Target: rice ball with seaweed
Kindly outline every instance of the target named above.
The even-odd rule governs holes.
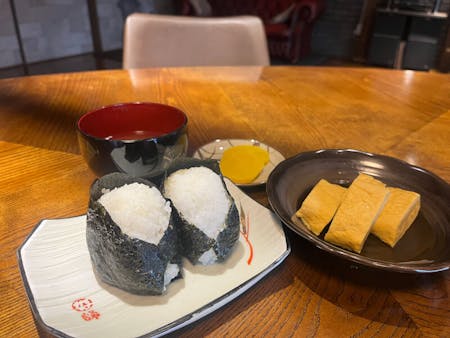
[[[199,162],[191,159],[177,164],[169,170],[169,174],[165,180],[163,192],[173,203],[175,210],[176,224],[183,250],[183,254],[194,264],[202,264],[206,265],[222,261],[228,257],[239,237],[239,214],[233,199],[228,191],[218,168],[217,162]]]
[[[93,265],[100,275],[102,280],[107,283],[134,294],[160,294],[164,292],[168,284],[180,274],[181,259],[178,253],[179,249],[177,235],[172,222],[172,209],[170,201],[166,200],[156,186],[143,179],[133,178],[124,174],[114,173],[103,177],[95,181],[91,188],[91,195],[87,217],[87,243]]]

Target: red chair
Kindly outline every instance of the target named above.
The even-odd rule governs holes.
[[[284,58],[294,63],[309,54],[311,50],[311,37],[314,24],[325,8],[324,0],[208,0],[210,13],[206,15],[216,16],[255,15],[261,18],[264,24],[270,53],[271,56]],[[200,15],[200,13],[196,13],[195,9],[190,0],[183,0],[182,15]]]

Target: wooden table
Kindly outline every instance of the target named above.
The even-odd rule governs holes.
[[[125,101],[151,101],[174,105],[185,111],[189,119],[190,152],[201,145],[217,138],[254,138],[271,145],[288,157],[304,151],[326,148],[350,148],[393,156],[430,170],[450,182],[450,76],[443,74],[378,69],[303,67],[240,67],[234,68],[151,69],[129,71],[115,70],[7,79],[0,82],[0,337],[20,336],[31,337],[37,334],[17,265],[16,250],[40,219],[81,215],[87,210],[88,189],[94,178],[79,154],[75,130],[76,120],[85,112],[99,106]],[[292,252],[283,264],[241,297],[204,319],[177,332],[180,336],[324,336],[450,336],[450,272],[421,275],[408,275],[378,271],[348,263],[320,250],[288,230]],[[248,193],[264,205],[268,203],[264,189],[257,189]]]

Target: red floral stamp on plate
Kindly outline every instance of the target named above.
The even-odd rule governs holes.
[[[74,300],[71,306],[74,311],[81,312],[81,317],[86,321],[90,321],[94,319],[99,319],[101,314],[94,310],[93,309],[93,302],[91,299],[85,298],[79,298],[75,300]]]

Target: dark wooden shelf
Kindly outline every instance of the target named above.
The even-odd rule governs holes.
[[[383,13],[390,14],[394,14],[407,16],[420,17],[434,19],[441,19],[445,20],[448,17],[447,13],[443,12],[425,12],[409,10],[392,9],[388,8],[378,8],[377,11]]]

